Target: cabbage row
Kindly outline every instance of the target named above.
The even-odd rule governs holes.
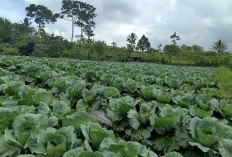
[[[231,126],[232,110],[232,105],[222,97],[219,91],[220,85],[214,81],[215,68],[186,67],[161,65],[144,63],[125,63],[103,62],[85,61],[66,59],[55,59],[20,57],[11,57],[1,56],[0,61],[0,157],[7,157],[47,157],[59,156],[70,157],[90,157],[156,157],[160,156],[167,157],[232,157],[232,130]]]

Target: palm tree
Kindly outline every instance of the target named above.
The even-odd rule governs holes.
[[[228,48],[228,47],[227,43],[221,40],[216,41],[213,45],[212,48],[212,49],[218,52],[219,53],[225,52]]]
[[[129,36],[128,34],[127,41],[129,44],[127,46],[131,48],[133,49],[131,50],[134,50],[137,38],[138,38],[136,34],[135,33],[131,33]]]

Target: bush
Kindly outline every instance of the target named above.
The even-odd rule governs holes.
[[[59,40],[51,40],[48,45],[48,47],[47,52],[46,52],[49,57],[56,58],[61,57],[62,53],[64,49],[62,42]]]
[[[34,50],[32,54],[32,56],[41,57],[45,57],[48,55],[46,53],[48,49],[46,45],[44,44],[36,44],[34,48]]]
[[[3,55],[19,55],[19,50],[16,48],[5,48],[4,47],[3,52],[0,53]]]
[[[33,52],[36,44],[37,43],[39,42],[40,38],[36,37],[33,37],[25,35],[22,35],[16,38],[16,43],[15,41],[14,47],[18,48],[18,49],[20,53],[21,54],[26,56],[30,56]]]
[[[178,46],[174,45],[166,45],[164,48],[164,52],[167,53],[176,54],[181,52],[181,50]]]
[[[106,43],[103,41],[96,41],[94,44],[95,51],[101,56],[104,54],[105,46],[106,48]]]
[[[220,61],[220,65],[222,66],[226,66],[229,65],[230,61],[231,63],[231,56],[227,55],[225,56],[223,56]]]

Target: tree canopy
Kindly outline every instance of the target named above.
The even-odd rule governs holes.
[[[42,5],[40,5],[30,4],[29,6],[25,8],[26,12],[26,14],[29,18],[29,20],[34,19],[35,23],[38,24],[39,31],[39,35],[40,34],[42,30],[45,26],[46,23],[54,23],[56,22],[58,17],[59,17],[59,14],[53,14],[51,10],[50,10],[46,7]]]
[[[95,7],[91,5],[80,1],[72,0],[64,0],[62,1],[61,16],[62,18],[66,18],[70,21],[72,22],[72,33],[71,40],[73,43],[74,31],[74,26],[80,27],[81,31],[81,36],[80,34],[81,39],[83,38],[83,34],[84,32],[87,36],[89,38],[93,36],[94,36],[93,29],[95,26],[94,18],[98,15],[95,12],[96,8]]]
[[[138,42],[137,46],[139,49],[139,51],[140,49],[143,53],[145,50],[148,51],[151,45],[148,38],[147,38],[144,34]]]
[[[173,45],[176,45],[178,40],[182,40],[180,38],[176,33],[175,31],[174,34],[169,37],[172,39]]]
[[[220,53],[225,52],[228,48],[228,46],[226,42],[221,40],[221,39],[217,41],[213,44],[212,49],[218,53]]]

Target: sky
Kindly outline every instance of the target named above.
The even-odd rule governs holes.
[[[111,44],[112,42],[116,42],[118,46],[126,46],[127,42],[126,39],[129,34],[133,32],[136,33],[139,38],[144,34],[148,37],[152,47],[155,48],[161,43],[163,45],[171,44],[170,36],[175,32],[180,36],[181,41],[178,41],[178,45],[186,44],[187,45],[192,45],[196,44],[202,46],[206,50],[211,50],[212,44],[219,39],[226,41],[229,46],[229,50],[232,50],[232,0],[81,0],[92,5],[96,8],[97,17],[95,18],[96,26],[94,30],[95,35],[94,40],[104,40],[107,44]],[[26,16],[25,9],[30,3],[44,5],[55,13],[59,13],[61,6],[61,0],[0,0],[0,17],[6,17],[13,22],[21,22]],[[61,35],[69,40],[71,35],[71,22],[58,19],[58,23],[46,25],[45,30],[50,33],[54,33],[56,35]],[[81,31],[77,28],[75,28],[75,35],[79,35]]]

